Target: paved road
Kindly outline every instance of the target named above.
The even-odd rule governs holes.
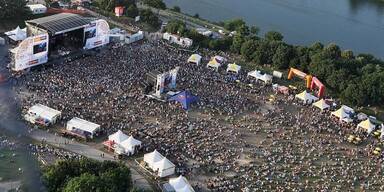
[[[107,160],[116,161],[113,156],[90,146],[74,141],[68,139],[60,136],[55,136],[57,135],[39,129],[35,129],[30,133],[30,137],[35,140],[40,141],[45,140],[48,144],[82,155],[89,158],[101,161]],[[132,180],[134,181],[134,186],[141,189],[150,190],[154,190],[146,178],[141,175],[137,170],[133,168],[132,163],[125,163],[130,167],[132,176]],[[104,157],[99,156],[104,153]]]
[[[7,182],[0,182],[0,192],[6,192],[11,190],[14,189],[18,188],[21,184],[21,182],[19,181],[11,181]]]

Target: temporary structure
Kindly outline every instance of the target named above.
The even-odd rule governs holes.
[[[158,176],[161,177],[165,177],[171,175],[175,173],[175,165],[170,161],[166,158],[164,157],[163,159],[155,163],[154,164],[154,171],[157,171]]]
[[[117,132],[109,136],[108,135],[108,140],[111,141],[112,141],[116,144],[120,144],[127,139],[128,139],[128,136],[125,134],[120,130],[117,131]]]
[[[3,34],[6,34],[11,40],[16,41],[21,41],[27,38],[26,28],[22,29],[21,30],[19,26],[17,28],[11,31],[6,32]]]
[[[341,108],[336,111],[332,112],[331,115],[331,116],[335,116],[337,118],[341,121],[347,122],[348,123],[354,121],[351,118],[351,116],[354,112],[355,111],[351,108],[347,106],[343,105]]]
[[[241,68],[241,66],[236,64],[237,63],[232,63],[234,64],[228,64],[227,70],[225,71],[229,72],[233,72],[237,74],[240,70]]]
[[[37,105],[32,106],[25,115],[24,118],[31,123],[36,124],[38,124],[46,126],[56,123],[56,121],[60,118],[61,114],[61,112],[59,111],[40,104],[35,104]]]
[[[148,164],[146,165],[153,170],[155,170],[155,163],[161,161],[164,157],[164,156],[160,154],[157,150],[154,150],[154,151],[150,153],[144,154],[144,162]]]
[[[218,68],[226,62],[226,59],[224,57],[218,56],[214,56],[214,58],[213,56],[209,62],[208,61],[207,67],[212,68],[214,68],[217,72],[218,70]]]
[[[168,183],[172,186],[175,192],[187,191],[194,192],[194,190],[189,183],[186,178],[181,175],[179,177],[175,178],[171,178]]]
[[[77,134],[83,135],[84,137],[88,137],[93,138],[95,135],[100,129],[100,125],[84,120],[76,117],[67,122],[67,124],[66,129],[73,132]]]
[[[188,91],[184,91],[175,95],[168,99],[168,101],[176,101],[182,104],[182,106],[184,110],[188,110],[191,104],[196,102],[200,99],[198,97],[193,95]]]
[[[200,65],[202,58],[203,57],[198,54],[192,54],[189,58],[187,62],[190,63],[194,63],[198,65]]]
[[[301,100],[306,104],[310,104],[318,100],[318,98],[305,91],[304,91],[301,93],[296,95],[295,98],[297,98]]]
[[[361,122],[357,125],[357,129],[360,129],[361,128],[365,130],[369,135],[376,127],[376,125],[372,123],[370,119],[369,118],[367,119],[366,120]]]
[[[47,7],[42,4],[28,4],[30,5],[25,5],[31,10],[32,14],[41,14],[46,13],[47,9]]]
[[[323,111],[324,110],[331,108],[329,107],[331,106],[327,104],[324,99],[322,99],[312,104],[314,106],[318,108]]]
[[[134,138],[132,137],[134,136],[129,136],[128,139],[125,140],[119,144],[119,148],[121,148],[122,152],[125,154],[130,155],[135,153],[135,149],[136,147],[140,147],[142,143],[142,142]]]
[[[260,70],[255,70],[250,72],[249,71],[248,76],[258,79],[256,80],[260,80],[267,84],[272,84],[273,76],[270,75],[265,73],[263,75]]]

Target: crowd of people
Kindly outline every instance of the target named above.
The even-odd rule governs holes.
[[[144,142],[145,153],[156,149],[177,165],[178,171],[183,173],[197,191],[258,191],[303,191],[346,191],[358,189],[377,191],[384,190],[382,158],[370,155],[370,149],[380,144],[375,139],[368,139],[364,145],[355,146],[345,142],[345,136],[352,131],[355,127],[344,126],[331,119],[328,113],[322,113],[318,110],[297,104],[293,100],[281,95],[277,97],[274,103],[268,103],[269,95],[273,93],[272,88],[256,82],[250,82],[245,73],[241,73],[237,76],[226,74],[224,68],[217,72],[206,68],[204,64],[199,66],[186,62],[190,54],[163,45],[159,40],[118,47],[110,47],[93,56],[54,65],[41,70],[35,70],[18,80],[18,91],[25,110],[38,102],[63,112],[63,123],[74,117],[78,117],[99,124],[108,136],[120,129]],[[142,83],[146,81],[146,73],[155,70],[164,72],[180,66],[177,82],[178,90],[189,90],[200,98],[199,102],[188,111],[184,111],[179,104],[159,102],[144,96]],[[204,62],[216,54],[207,50],[203,50]],[[254,83],[258,86],[248,87],[248,83]],[[223,52],[219,54],[228,58]]]

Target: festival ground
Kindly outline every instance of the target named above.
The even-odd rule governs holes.
[[[178,171],[183,173],[197,191],[237,191],[241,189],[262,190],[287,190],[291,191],[303,189],[310,191],[324,190],[339,191],[347,191],[361,189],[368,191],[376,191],[383,190],[384,182],[381,178],[383,173],[382,159],[372,155],[372,148],[380,145],[376,139],[368,138],[359,147],[346,142],[347,135],[355,131],[355,126],[349,125],[340,126],[338,122],[331,119],[329,113],[322,114],[318,109],[297,104],[293,96],[278,95],[273,103],[268,102],[270,96],[273,92],[271,87],[264,86],[260,83],[248,81],[244,72],[238,78],[241,83],[237,83],[221,69],[218,73],[207,69],[204,64],[199,66],[187,63],[189,54],[167,47],[156,41],[105,49],[97,55],[35,71],[17,80],[17,87],[24,110],[38,102],[63,112],[63,123],[75,116],[100,124],[110,135],[120,129],[142,141],[145,153],[156,149],[177,165]],[[178,90],[189,90],[200,97],[200,102],[189,111],[185,111],[176,103],[163,103],[144,97],[140,83],[145,80],[145,74],[149,71],[154,70],[165,71],[177,66],[181,67],[178,76]],[[207,62],[210,57],[217,54],[205,49],[201,54],[204,55],[203,63]],[[254,89],[245,85],[255,83]]]

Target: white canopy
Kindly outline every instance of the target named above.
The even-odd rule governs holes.
[[[76,117],[67,122],[67,130],[69,130],[78,129],[92,134],[92,138],[93,136],[93,135],[100,127],[100,125],[84,120]]]
[[[163,159],[159,161],[154,163],[154,169],[157,170],[161,171],[164,170],[170,169],[175,167],[175,165],[170,161],[166,158],[164,157]]]
[[[314,103],[313,102],[313,106],[314,106],[322,110],[324,110],[330,108],[330,105],[327,104],[324,99],[322,99],[318,101]]]
[[[369,134],[375,129],[376,125],[372,123],[370,119],[369,118],[361,122],[357,125],[357,129],[361,128],[365,130]]]
[[[201,56],[198,54],[192,54],[189,58],[187,62],[190,63],[194,63],[198,65],[200,65],[202,57],[203,56]]]
[[[238,73],[240,71],[241,67],[242,66],[240,66],[235,63],[231,64],[228,64],[227,70],[225,71],[230,72]]]
[[[176,192],[187,191],[195,192],[194,191],[193,189],[190,185],[186,178],[181,175],[179,177],[175,178],[173,178],[169,179],[169,184],[173,187]]]
[[[354,110],[351,108],[347,106],[343,105],[341,108],[336,111],[332,112],[331,115],[336,117],[341,120],[339,121],[351,122],[352,120],[350,116],[351,113],[354,113]]]
[[[164,156],[160,154],[157,150],[154,150],[154,151],[150,153],[144,154],[144,162],[146,162],[151,169],[154,170],[155,170],[155,168],[154,164],[157,162],[161,161],[164,157]]]
[[[134,136],[129,136],[129,137],[120,143],[120,146],[124,149],[125,153],[133,153],[136,151],[134,150],[136,146],[141,146],[142,142],[134,138],[132,137]]]
[[[61,116],[61,112],[59,111],[48,107],[40,104],[37,104],[28,109],[28,114],[31,115],[32,115],[40,117],[46,119],[51,122],[55,122],[58,117]]]
[[[108,135],[108,140],[111,141],[113,141],[118,144],[121,144],[123,141],[128,139],[128,136],[125,134],[120,130],[117,131],[117,132],[109,136]]]
[[[249,72],[248,75],[249,76],[256,78],[258,80],[260,80],[267,84],[271,84],[273,79],[273,76],[270,75],[265,73],[263,74],[260,72],[262,71],[256,70]]]
[[[11,31],[5,32],[5,33],[8,37],[14,41],[21,41],[25,39],[26,39],[27,35],[26,30],[26,28],[22,29],[21,30],[19,26],[17,28]]]
[[[313,103],[313,102],[318,100],[318,98],[305,91],[304,91],[301,93],[296,95],[295,98],[297,98],[305,102],[306,103]]]

